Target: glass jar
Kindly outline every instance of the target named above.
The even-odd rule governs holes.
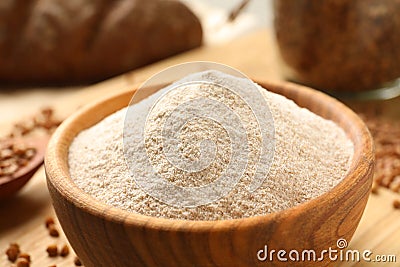
[[[275,17],[274,24],[277,43],[286,71],[284,71],[288,79],[337,95],[349,94],[356,95],[363,92],[374,98],[388,98],[397,96],[400,92],[400,0],[274,0],[274,11]]]

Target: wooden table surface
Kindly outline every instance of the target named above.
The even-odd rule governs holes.
[[[133,84],[143,81],[159,71],[169,66],[187,61],[202,60],[213,61],[227,64],[240,70],[252,78],[262,80],[268,79],[273,80],[282,79],[275,48],[270,32],[266,30],[261,30],[250,34],[226,45],[200,48],[165,60],[137,70],[91,86],[60,88],[32,88],[6,89],[0,90],[0,136],[6,134],[13,123],[31,115],[43,106],[50,106],[54,107],[58,116],[64,118],[83,105],[110,94],[130,88]],[[61,267],[73,266],[73,253],[65,258],[48,258],[45,250],[48,245],[54,243],[61,245],[67,242],[63,235],[59,238],[53,238],[49,236],[44,225],[45,217],[54,215],[46,185],[44,172],[42,167],[27,185],[12,199],[0,201],[0,266],[11,266],[3,252],[10,242],[18,242],[23,250],[32,256],[32,266],[49,266],[54,263]],[[386,263],[342,262],[335,265],[340,266],[400,266],[400,210],[392,209],[392,201],[400,196],[385,189],[380,189],[379,194],[371,196],[359,226],[348,248],[361,250],[368,249],[376,255],[396,255],[398,263]],[[384,102],[384,106],[395,116],[400,115],[400,98]]]

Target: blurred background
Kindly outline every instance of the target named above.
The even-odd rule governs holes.
[[[201,19],[204,31],[204,40],[205,44],[217,44],[231,41],[233,39],[264,28],[272,28],[273,24],[273,5],[272,0],[255,0],[245,1],[241,0],[229,1],[216,0],[218,1],[206,0],[202,1],[194,0],[184,0],[182,1],[192,8]],[[229,23],[229,15],[233,12],[240,8],[244,3],[245,5],[233,22]]]
[[[85,1],[74,1],[70,3],[56,0],[40,1],[30,0],[26,2],[8,0],[0,2],[0,120],[4,125],[5,133],[8,125],[17,119],[33,113],[42,106],[51,105],[56,102],[60,110],[73,109],[82,104],[69,105],[65,99],[70,97],[88,86],[150,64],[183,52],[197,48],[219,47],[233,43],[237,39],[272,27],[272,0],[232,1],[190,0],[176,1],[160,1],[171,3],[160,7],[156,5],[157,1],[117,1],[112,5],[107,1],[94,1],[92,5]],[[244,58],[248,52],[238,51],[239,55],[226,53],[216,58],[199,56],[196,60],[214,60],[229,64],[237,57]],[[260,40],[265,39],[270,37],[263,33]],[[185,62],[187,58],[175,61]]]

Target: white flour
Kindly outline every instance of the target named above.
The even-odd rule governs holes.
[[[216,180],[228,165],[232,148],[229,142],[229,137],[224,127],[204,118],[189,122],[181,131],[180,154],[189,160],[196,160],[200,154],[197,142],[207,138],[212,139],[216,145],[215,157],[207,168],[190,174],[172,165],[164,156],[160,136],[166,117],[182,100],[186,101],[207,94],[222,102],[235,110],[242,119],[248,135],[249,161],[243,177],[230,194],[213,203],[193,208],[179,208],[164,204],[143,192],[135,183],[124,158],[123,132],[126,109],[119,110],[92,127],[83,131],[74,139],[69,151],[69,164],[71,177],[80,188],[97,199],[116,207],[133,212],[151,216],[195,220],[216,220],[249,217],[284,210],[316,197],[329,190],[344,178],[348,170],[353,153],[353,145],[341,128],[331,121],[326,120],[305,109],[299,107],[292,101],[282,96],[260,89],[271,110],[275,129],[275,149],[273,162],[261,187],[251,194],[246,188],[255,170],[256,160],[259,156],[260,134],[255,125],[251,110],[237,98],[211,86],[206,86],[199,90],[185,91],[185,94],[174,94],[167,98],[153,110],[146,126],[146,150],[153,166],[163,178],[178,186],[203,186]],[[240,85],[243,91],[254,85],[245,80],[214,71],[192,74],[182,81],[187,81],[199,79],[212,81],[227,87]],[[139,117],[145,117],[149,108],[149,98],[133,106]],[[133,144],[129,153],[140,147],[139,142]],[[165,89],[151,96],[156,98],[165,93]],[[128,126],[135,127],[136,121],[128,121]],[[136,159],[138,164],[148,158]]]

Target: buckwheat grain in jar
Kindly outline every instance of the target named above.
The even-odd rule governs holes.
[[[339,94],[350,93],[355,95],[361,93],[370,93],[377,98],[389,98],[400,94],[400,0],[295,0],[274,0],[275,19],[274,23],[277,43],[286,70],[285,72],[286,78],[302,83],[321,90]]]

